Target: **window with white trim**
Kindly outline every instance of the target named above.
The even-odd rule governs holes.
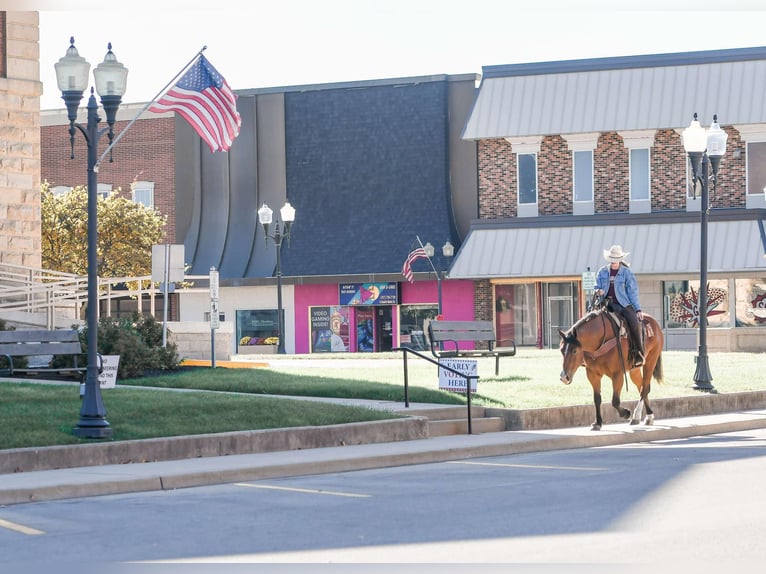
[[[519,204],[537,204],[537,162],[535,153],[523,154],[517,154],[518,172],[518,200]]]
[[[630,152],[630,201],[648,201],[650,197],[650,156],[648,148],[632,148]]]
[[[154,208],[154,182],[139,181],[133,183],[131,187],[132,196],[132,200],[143,205],[148,208]]]
[[[113,189],[112,184],[104,183],[98,183],[97,192],[98,197],[102,199],[106,199],[110,197]]]
[[[573,184],[574,188],[573,193],[574,202],[592,202],[594,186],[593,151],[573,151]]]
[[[71,191],[74,187],[61,185],[50,188],[51,193],[56,197],[64,196]]]
[[[748,142],[746,154],[747,168],[747,195],[762,196],[766,193],[766,141],[761,142]]]

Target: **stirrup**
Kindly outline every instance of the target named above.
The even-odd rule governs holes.
[[[645,358],[644,354],[639,351],[636,351],[636,358],[634,363],[634,367],[640,367],[644,365],[645,363]]]

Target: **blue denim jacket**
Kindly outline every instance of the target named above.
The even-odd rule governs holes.
[[[615,278],[615,292],[617,301],[623,308],[631,304],[636,312],[641,310],[639,299],[639,292],[637,282],[634,274],[630,268],[625,264],[621,264]],[[596,280],[595,288],[603,290],[605,294],[608,292],[610,280],[609,265],[605,265],[599,269]]]

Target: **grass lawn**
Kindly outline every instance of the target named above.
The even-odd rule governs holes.
[[[284,395],[359,398],[403,402],[403,360],[399,352],[363,356],[351,354],[342,355],[261,357],[257,359],[272,363],[268,368],[201,368],[161,376],[119,381],[116,389],[104,389],[102,395],[115,440],[301,426],[309,426],[386,419],[398,416],[388,412],[312,401],[293,400],[262,395]],[[474,403],[519,409],[592,404],[592,390],[582,369],[577,374],[569,387],[558,381],[562,361],[558,350],[520,349],[516,357],[501,359],[500,376],[494,377],[494,359],[479,359],[478,394],[472,399]],[[77,384],[48,384],[3,381],[0,397],[0,420],[4,432],[0,436],[0,449],[84,443],[71,433],[79,417],[80,401]],[[718,353],[709,356],[714,387],[721,393],[766,389],[766,354]],[[664,352],[663,357],[665,384],[653,384],[650,398],[693,396],[694,352]],[[464,396],[439,390],[436,366],[410,354],[408,367],[411,402],[465,404]],[[624,401],[638,398],[632,385],[621,394]],[[607,405],[611,396],[611,385],[606,383],[602,392]],[[189,390],[185,392],[160,391],[156,388]]]

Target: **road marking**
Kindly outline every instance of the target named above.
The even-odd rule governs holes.
[[[347,493],[322,490],[294,488],[269,485],[263,485],[244,483],[236,483],[235,486],[239,486],[251,488],[278,490],[303,493],[318,494],[357,498],[368,498],[372,496],[367,494]]]
[[[609,470],[608,468],[596,467],[576,467],[558,466],[536,465],[514,464],[477,462],[461,461],[447,461],[448,463],[453,464],[478,465],[483,466],[494,466],[505,467],[522,468],[539,469],[562,470],[594,471],[604,471]]]
[[[4,528],[24,534],[29,535],[40,535],[45,534],[45,532],[29,527],[1,519],[0,520],[0,527]]]

